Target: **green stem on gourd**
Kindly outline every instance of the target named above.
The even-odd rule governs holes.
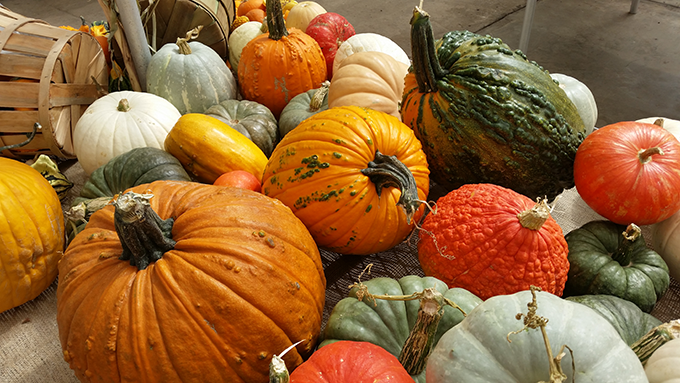
[[[305,340],[301,340],[290,346],[286,349],[279,355],[273,355],[269,367],[269,383],[289,383],[290,377],[288,370],[285,363],[282,358],[286,354],[291,350],[304,341]]]
[[[368,292],[367,286],[360,282],[352,287],[359,287],[355,294],[358,301],[362,301],[366,297],[375,302],[376,299],[398,301],[420,300],[420,307],[416,321],[407,339],[402,347],[398,360],[410,375],[420,374],[425,368],[430,354],[433,348],[435,335],[440,321],[443,315],[444,306],[448,305],[460,311],[466,317],[464,310],[433,287],[425,289],[421,292],[415,292],[410,295],[375,295]]]
[[[638,226],[634,224],[630,224],[622,234],[624,239],[619,244],[619,245],[612,255],[612,259],[618,262],[620,265],[625,267],[629,265],[633,253],[630,249],[641,235],[641,230]]]
[[[539,199],[537,203],[530,209],[526,210],[522,212],[517,215],[519,221],[522,226],[531,230],[539,230],[546,221],[550,216],[551,207],[548,204],[546,199]]]
[[[421,202],[418,198],[418,188],[414,177],[410,170],[395,156],[388,156],[376,151],[374,159],[368,163],[368,168],[361,170],[361,173],[368,177],[375,185],[379,197],[384,187],[396,187],[401,191],[401,195],[396,205],[403,207],[406,214],[408,224],[410,224],[414,215],[420,206]]]
[[[269,38],[273,40],[279,40],[283,37],[288,36],[288,31],[286,27],[285,21],[282,10],[280,1],[267,1],[266,6],[266,19],[267,27],[269,34]]]
[[[327,95],[329,90],[330,82],[327,80],[321,84],[321,87],[316,90],[311,98],[309,108],[310,112],[315,112],[319,110],[323,104],[323,102]]]
[[[653,353],[664,344],[672,340],[680,337],[680,319],[678,319],[659,325],[651,330],[631,346],[632,349],[636,354],[643,365],[645,365]]]
[[[645,150],[640,150],[638,153],[638,157],[641,164],[645,164],[651,161],[653,155],[663,155],[665,154],[661,148],[657,147],[652,147],[654,148],[643,149]]]
[[[121,112],[127,112],[130,110],[130,106],[129,101],[125,98],[124,98],[120,100],[116,109]]]
[[[179,36],[176,42],[180,54],[188,55],[192,53],[191,49],[188,44],[188,41],[198,38],[200,32],[203,27],[201,24],[186,33],[186,36],[183,38]]]
[[[421,8],[422,4],[414,8],[413,15],[410,21],[411,27],[411,48],[412,52],[413,68],[420,93],[427,93],[439,91],[436,82],[449,73],[441,67],[435,48],[435,42],[431,25],[429,19],[429,14]]]
[[[557,356],[553,355],[552,350],[547,332],[545,328],[549,320],[537,314],[537,299],[536,292],[542,289],[533,285],[529,287],[532,295],[532,301],[527,304],[528,310],[527,314],[518,313],[516,316],[517,321],[523,319],[524,325],[523,329],[511,332],[507,336],[507,341],[511,344],[510,335],[518,334],[528,329],[533,329],[540,328],[549,360],[549,371],[550,379],[548,383],[562,383],[567,377],[563,371],[561,365],[561,359],[565,356],[564,349],[567,348],[572,354],[572,370],[574,374],[571,381],[575,381],[575,368],[573,354],[572,350],[566,345],[562,346]],[[547,383],[545,382],[537,382],[540,383]]]
[[[140,270],[146,269],[151,263],[160,259],[164,253],[174,248],[176,243],[172,238],[172,228],[174,221],[171,217],[163,221],[151,207],[149,201],[154,196],[129,192],[120,196],[111,203],[115,206],[114,221],[115,229],[120,239],[123,250],[120,260],[129,260],[131,265],[136,266]]]

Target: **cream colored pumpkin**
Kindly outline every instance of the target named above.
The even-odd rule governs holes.
[[[668,265],[670,276],[680,281],[680,212],[677,212],[669,218],[665,220],[650,226],[652,237],[652,242],[654,250],[661,255]],[[675,120],[662,117],[650,117],[642,119],[636,121],[640,122],[653,123],[658,120],[662,120],[662,126],[680,140],[680,121]]]
[[[86,175],[90,175],[95,170],[108,162],[112,158],[138,147],[152,147],[163,149],[166,136],[181,116],[177,108],[167,100],[161,97],[150,93],[126,91],[119,91],[110,93],[98,99],[88,107],[77,123],[73,133],[74,151]]]
[[[341,44],[335,57],[333,67],[333,74],[337,70],[344,59],[355,53],[365,51],[376,51],[386,53],[393,57],[398,61],[410,66],[410,60],[407,54],[400,46],[390,39],[382,35],[374,33],[358,33],[351,37]]]
[[[318,15],[327,12],[321,5],[313,1],[304,1],[298,3],[291,8],[286,19],[286,26],[288,29],[293,28],[297,28],[304,32],[312,19]]]
[[[354,54],[346,58],[334,73],[329,89],[328,104],[330,108],[338,106],[355,106],[366,107],[393,115],[401,120],[399,103],[401,102],[404,85],[404,79],[408,72],[408,65],[398,61],[386,53],[374,51],[363,51]]]
[[[591,91],[584,83],[573,77],[563,74],[557,73],[553,73],[549,75],[559,83],[560,88],[565,91],[569,99],[573,102],[577,109],[586,129],[586,134],[590,134],[593,130],[597,121],[598,114],[597,105],[594,97]]]
[[[263,23],[256,21],[249,21],[235,29],[229,36],[228,42],[229,50],[229,62],[233,71],[236,71],[241,57],[241,53],[244,47],[253,39],[263,33],[262,29],[263,27]]]
[[[645,370],[649,383],[676,383],[680,382],[680,338],[676,338],[664,344],[654,352],[645,365]]]

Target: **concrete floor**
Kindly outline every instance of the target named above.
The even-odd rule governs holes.
[[[661,116],[680,120],[680,0],[641,0],[636,14],[629,14],[630,0],[571,0],[543,1],[537,3],[527,56],[551,72],[568,74],[589,86],[595,97],[599,110],[598,127],[619,121],[655,116]],[[526,0],[426,0],[423,8],[430,13],[436,39],[450,30],[465,29],[502,38],[513,49],[517,48],[522,27]],[[328,11],[342,14],[352,23],[357,32],[374,32],[391,38],[410,55],[409,20],[417,1],[393,0],[389,1],[317,0]],[[97,0],[0,0],[9,9],[25,16],[42,19],[54,25],[79,25],[81,15],[89,21],[106,19]]]

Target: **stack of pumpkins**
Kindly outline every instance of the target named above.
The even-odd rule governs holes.
[[[200,28],[155,52],[147,72],[147,92],[113,92],[89,106],[73,133],[75,152],[88,178],[65,225],[58,196],[37,170],[13,160],[1,159],[3,272],[0,276],[3,312],[36,297],[59,273],[57,321],[64,357],[81,381],[319,382],[324,381],[484,382],[515,381],[639,382],[647,381],[643,365],[649,356],[647,332],[662,323],[648,314],[669,286],[669,268],[660,255],[647,248],[637,225],[655,225],[654,240],[677,278],[680,270],[674,236],[680,203],[680,142],[667,130],[648,122],[623,122],[592,131],[598,114],[592,95],[585,85],[569,76],[550,74],[496,38],[456,30],[434,40],[428,14],[417,6],[411,19],[412,59],[391,39],[372,33],[356,33],[346,19],[314,2],[243,0],[230,34],[228,62],[194,39]],[[343,254],[367,255],[392,249],[418,228],[418,256],[426,277],[380,278],[358,283],[334,309],[321,335],[326,282],[318,247]],[[550,200],[574,185],[586,203],[607,220],[592,222],[566,235],[551,216]],[[427,203],[431,180],[448,192],[433,206]],[[518,312],[528,327],[543,331],[519,332]],[[660,350],[647,364],[665,364]]]

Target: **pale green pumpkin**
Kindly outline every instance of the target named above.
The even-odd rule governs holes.
[[[202,113],[210,107],[223,101],[237,98],[237,85],[233,75],[222,58],[211,48],[199,42],[187,42],[193,36],[189,32],[186,38],[179,38],[176,44],[166,44],[153,55],[147,69],[147,92],[163,97],[172,103],[182,114],[193,113]]]
[[[326,80],[320,88],[312,89],[306,92],[297,95],[285,106],[279,118],[278,125],[280,136],[282,137],[299,125],[301,122],[315,114],[328,109],[328,92],[330,83]]]

